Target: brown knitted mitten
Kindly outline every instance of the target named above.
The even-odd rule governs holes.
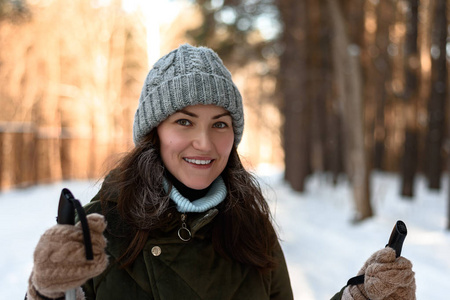
[[[65,299],[65,294],[61,292],[55,293],[52,294],[50,298],[49,299],[49,295],[45,296],[37,292],[37,291],[31,282],[31,277],[30,277],[29,281],[28,292],[27,290],[26,300],[46,300],[50,299],[63,300]],[[84,292],[81,287],[77,287],[76,290],[76,300],[85,300],[85,296]]]
[[[87,280],[100,274],[106,269],[108,262],[108,258],[105,252],[106,240],[103,235],[106,225],[103,215],[97,214],[91,214],[87,216],[91,236],[92,246],[94,256],[94,260],[87,260],[85,254],[85,248],[83,240],[83,234],[80,221],[74,226],[57,224],[46,231],[41,237],[35,249],[34,256],[34,264],[32,273],[30,277],[30,283],[28,293],[30,297],[37,292],[45,297],[56,298],[63,296],[65,291],[77,288],[84,284]]]
[[[395,251],[389,246],[374,253],[366,262],[357,275],[365,274],[365,279],[364,284],[348,286],[344,291],[342,298],[344,300],[362,300],[369,299],[373,300],[390,299],[398,299],[412,300],[416,299],[415,294],[416,287],[415,282],[415,275],[412,269],[412,265],[410,261],[403,257],[396,258]]]

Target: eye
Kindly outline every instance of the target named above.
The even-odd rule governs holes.
[[[218,122],[214,123],[213,127],[215,128],[224,129],[222,128],[227,128],[228,126],[228,124],[224,122]]]
[[[176,123],[182,126],[190,126],[191,124],[191,122],[189,120],[185,119],[180,119],[176,121]]]

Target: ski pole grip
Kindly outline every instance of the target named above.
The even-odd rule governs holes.
[[[75,199],[72,193],[66,188],[64,188],[61,192],[58,209],[57,222],[59,224],[75,225],[75,214],[74,199]]]
[[[87,260],[93,260],[93,250],[87,218],[84,210],[80,203],[67,188],[63,188],[61,192],[58,208],[57,222],[58,224],[75,225],[75,211],[77,211],[80,221],[83,233],[83,238],[85,247],[86,257]]]
[[[407,228],[404,222],[400,220],[398,220],[395,225],[390,236],[387,246],[395,250],[396,254],[396,257],[399,257],[401,254],[403,243],[406,237],[407,233]]]

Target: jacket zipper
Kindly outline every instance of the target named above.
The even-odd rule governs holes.
[[[182,215],[181,213],[181,226],[178,230],[178,236],[182,241],[186,242],[190,240],[192,236],[190,231],[187,227],[186,221],[187,217],[187,215],[183,213]]]

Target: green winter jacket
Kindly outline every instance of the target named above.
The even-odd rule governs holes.
[[[108,268],[100,275],[88,281],[83,287],[87,300],[117,300],[130,299],[134,300],[147,299],[163,300],[180,299],[194,300],[201,299],[210,299],[219,300],[224,299],[291,300],[293,296],[288,272],[283,253],[278,243],[274,254],[279,260],[279,267],[268,274],[261,274],[253,268],[225,258],[216,253],[211,242],[211,225],[219,211],[215,208],[206,212],[188,214],[187,225],[192,234],[192,239],[187,242],[182,241],[178,236],[181,214],[176,211],[171,211],[168,215],[172,219],[169,228],[163,232],[157,232],[148,239],[144,249],[132,266],[122,269],[118,265],[116,261],[121,254],[123,248],[121,236],[125,234],[119,223],[119,217],[113,212],[107,214],[108,227],[104,234],[108,241],[106,250],[110,260]],[[94,213],[102,213],[100,202],[95,198],[85,208],[87,214]]]
[[[339,292],[330,299],[331,300],[340,300],[342,299],[342,295],[345,288],[346,287],[342,288],[340,292]]]

